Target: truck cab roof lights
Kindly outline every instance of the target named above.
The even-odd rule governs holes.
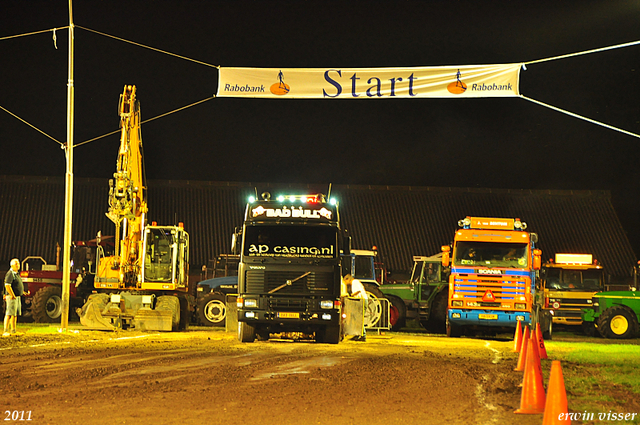
[[[586,265],[597,264],[597,260],[594,261],[591,254],[578,254],[560,253],[556,253],[555,258],[555,264],[563,264]]]
[[[470,217],[465,217],[467,218],[458,221],[459,228],[460,227],[467,228],[467,229],[469,228],[471,224],[471,220]]]
[[[524,230],[527,228],[527,224],[518,218],[513,219],[499,218],[471,217],[466,217],[466,218],[458,221],[458,226],[467,229],[503,230]]]

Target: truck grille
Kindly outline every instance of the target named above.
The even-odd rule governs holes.
[[[512,301],[517,300],[517,297],[524,296],[528,282],[524,277],[518,276],[511,278],[504,276],[497,278],[469,275],[458,275],[454,280],[454,291],[459,294],[466,300],[470,300],[477,299],[480,303],[487,291],[491,291],[494,298],[493,304],[499,306],[501,301]]]
[[[309,309],[307,304],[307,300],[303,299],[297,299],[277,298],[269,298],[269,310],[280,311],[306,311]]]
[[[294,280],[306,272],[298,271],[282,271],[260,270],[248,270],[245,275],[245,291],[248,293],[266,293],[277,288],[285,283],[289,280]],[[294,281],[290,286],[285,286],[274,293],[274,295],[293,294],[331,294],[334,286],[334,276],[333,272],[312,272],[304,277]]]

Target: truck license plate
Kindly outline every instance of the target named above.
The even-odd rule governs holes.
[[[479,319],[496,320],[498,319],[498,315],[496,314],[479,314]]]
[[[293,318],[297,319],[300,317],[298,312],[278,312],[277,315],[278,318]]]

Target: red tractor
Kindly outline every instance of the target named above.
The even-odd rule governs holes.
[[[20,275],[29,291],[29,295],[23,295],[23,318],[39,323],[52,323],[60,321],[62,310],[62,271],[59,266],[49,264],[40,256],[29,256],[22,261]],[[94,288],[93,284],[96,265],[96,256],[97,250],[113,250],[113,243],[109,237],[103,237],[99,243],[95,240],[84,242],[75,242],[73,248],[73,256],[71,264],[69,310],[74,316],[76,307],[81,307],[92,292]],[[58,247],[58,259],[60,248]]]

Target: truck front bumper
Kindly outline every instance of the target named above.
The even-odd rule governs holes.
[[[450,309],[448,312],[449,321],[453,324],[460,326],[481,326],[504,327],[516,327],[518,320],[525,324],[529,324],[531,319],[529,312],[500,311],[480,310],[458,309]]]
[[[341,320],[340,311],[333,309],[329,310],[317,311],[288,312],[268,311],[253,309],[242,308],[238,310],[238,322],[274,324],[289,325],[302,324],[327,326],[334,325],[339,325]]]

